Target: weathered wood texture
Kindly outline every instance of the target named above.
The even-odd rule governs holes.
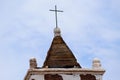
[[[69,48],[64,41],[61,36],[57,36],[55,37],[54,37],[53,41],[49,50],[47,54],[47,56],[43,66],[44,67],[48,66],[50,68],[71,68],[76,66],[77,67],[81,68],[82,67],[78,64],[80,63],[77,63],[77,61],[71,50]]]

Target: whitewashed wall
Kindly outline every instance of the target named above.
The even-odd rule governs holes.
[[[64,74],[60,74],[58,75],[62,76],[63,80],[80,80],[80,76],[78,75],[68,75]],[[45,80],[44,77],[44,75],[31,75],[30,79],[29,80],[35,79],[36,80]]]
[[[78,75],[69,75],[61,74],[61,75],[63,79],[64,80],[80,80],[80,76]]]
[[[44,75],[32,75],[29,80],[35,79],[36,80],[44,80]]]

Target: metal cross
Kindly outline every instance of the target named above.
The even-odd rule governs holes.
[[[56,29],[58,27],[57,16],[57,12],[64,12],[60,10],[57,10],[57,6],[55,4],[55,10],[51,10],[49,11],[54,11],[55,13],[56,25]]]

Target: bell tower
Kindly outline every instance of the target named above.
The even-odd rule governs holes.
[[[59,27],[58,28],[57,16],[57,12],[62,12],[64,11],[57,10],[57,6],[55,6],[55,10],[49,10],[51,11],[55,11],[56,25],[55,29],[54,30],[54,36],[52,42],[48,51],[46,55],[46,57],[42,67],[38,67],[37,64],[37,62],[35,58],[31,58],[30,61],[30,68],[29,68],[25,77],[24,80],[102,80],[102,77],[105,71],[101,66],[101,63],[99,59],[98,58],[94,58],[92,62],[92,68],[82,68],[80,64],[78,63],[76,58],[75,57],[73,53],[67,45],[63,39],[61,35],[61,31]]]

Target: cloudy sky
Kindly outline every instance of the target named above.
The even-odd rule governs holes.
[[[0,0],[0,79],[3,80],[23,80],[28,68],[29,68],[29,59],[34,56],[37,60],[38,66],[42,66],[43,63],[52,40],[54,36],[53,31],[54,27],[55,29],[55,24],[54,13],[49,11],[49,9],[54,9],[54,6],[57,5],[58,9],[63,10],[64,12],[58,14],[59,27],[60,27],[62,34],[62,36],[65,41],[76,57],[81,66],[87,68],[91,68],[92,66],[92,61],[94,57],[98,57],[101,60],[102,66],[106,71],[104,75],[103,80],[119,80],[120,78],[119,74],[120,72],[120,57],[119,59],[120,53],[120,0]]]

